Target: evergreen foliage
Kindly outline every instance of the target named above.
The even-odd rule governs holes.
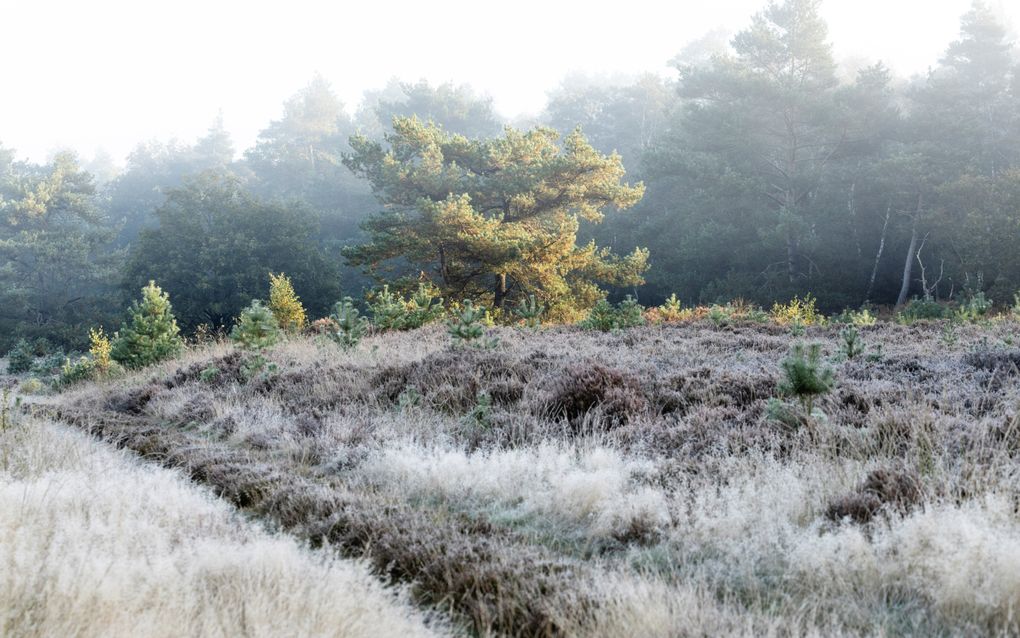
[[[814,399],[829,392],[834,382],[834,375],[833,370],[822,362],[820,344],[812,344],[805,349],[804,344],[796,344],[788,357],[781,362],[781,366],[784,377],[779,386],[779,390],[783,395],[796,397],[800,402],[804,410],[805,415],[809,417],[813,414]]]
[[[35,361],[35,358],[31,344],[24,339],[20,339],[7,354],[7,372],[10,374],[22,374],[31,370]]]
[[[590,310],[586,319],[579,324],[586,329],[606,332],[637,327],[645,324],[645,320],[643,315],[644,309],[632,296],[628,295],[616,308],[606,300],[601,300]]]
[[[142,290],[142,298],[133,302],[129,311],[129,319],[115,335],[111,347],[111,355],[112,359],[129,368],[141,368],[177,355],[184,346],[168,295],[151,280]]]
[[[344,160],[355,173],[368,179],[385,209],[363,225],[371,241],[345,252],[351,262],[374,270],[402,266],[409,272],[427,271],[445,295],[462,294],[500,313],[527,291],[538,291],[553,320],[573,319],[593,306],[603,293],[596,284],[639,285],[647,265],[647,251],[637,250],[622,259],[592,244],[577,246],[576,238],[581,222],[600,223],[606,206],[621,210],[633,206],[643,195],[643,186],[622,184],[624,170],[619,155],[605,156],[593,149],[578,130],[560,140],[558,133],[545,127],[523,132],[508,128],[502,138],[468,139],[413,118],[395,118],[384,144],[359,135],[350,139],[354,152]]]
[[[276,344],[280,339],[281,333],[276,317],[262,301],[256,299],[246,308],[240,314],[230,334],[231,339],[239,346],[247,350],[263,350]]]
[[[389,285],[384,285],[382,289],[369,296],[368,303],[374,326],[382,330],[410,330],[418,328],[441,318],[445,312],[443,298],[439,296],[436,288],[423,282],[418,284],[416,291],[408,298],[390,290]]]
[[[494,347],[497,343],[496,339],[485,339],[485,322],[487,314],[486,309],[481,306],[477,306],[469,299],[464,301],[459,309],[451,310],[452,317],[447,323],[449,333],[455,345],[468,345],[478,347]]]
[[[545,311],[545,306],[537,302],[535,294],[531,294],[525,299],[521,299],[514,310],[515,315],[523,322],[526,327],[534,329],[540,327],[542,315]]]
[[[370,323],[366,318],[362,317],[350,297],[345,297],[342,301],[337,303],[331,318],[335,325],[335,329],[330,330],[328,334],[333,341],[343,349],[351,349],[358,345],[370,327]]]

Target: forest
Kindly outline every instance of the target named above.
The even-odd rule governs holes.
[[[45,164],[18,160],[16,149],[0,149],[0,352],[24,338],[80,349],[93,325],[115,329],[128,303],[150,279],[169,293],[184,331],[227,329],[252,299],[266,298],[268,273],[286,273],[312,316],[323,316],[345,295],[361,301],[386,288],[409,293],[425,282],[451,301],[469,300],[500,313],[532,295],[549,308],[547,321],[581,320],[600,299],[632,297],[650,307],[674,295],[689,306],[738,300],[766,306],[811,294],[823,311],[902,306],[913,299],[958,303],[978,295],[1001,306],[1012,305],[1020,274],[1020,71],[1007,26],[980,2],[961,18],[958,37],[925,76],[896,77],[881,62],[861,69],[835,58],[816,1],[795,0],[769,6],[730,40],[707,37],[674,57],[672,78],[649,74],[622,84],[572,77],[550,94],[543,113],[505,122],[487,97],[464,85],[393,81],[350,112],[319,75],[283,104],[282,117],[266,124],[253,147],[237,150],[219,119],[194,143],[149,141],[139,144],[121,169],[104,156],[85,162],[71,153],[57,153]]]

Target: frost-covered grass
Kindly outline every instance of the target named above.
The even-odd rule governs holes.
[[[265,518],[303,540],[327,540],[352,556],[365,556],[377,574],[409,584],[420,609],[449,611],[455,622],[480,635],[1012,635],[1020,632],[1020,399],[1016,323],[960,327],[958,342],[947,346],[940,325],[862,327],[862,340],[876,357],[839,360],[839,329],[810,327],[801,338],[773,325],[647,327],[616,334],[594,334],[567,327],[532,332],[500,329],[501,346],[495,350],[451,349],[442,328],[370,337],[350,353],[304,337],[268,352],[279,372],[249,381],[238,375],[242,361],[228,346],[216,345],[113,384],[85,387],[55,400],[61,418],[169,466],[181,467],[254,517]],[[837,381],[809,425],[771,420],[766,402],[779,394],[780,362],[797,341],[820,342]],[[199,378],[211,365],[223,373],[213,380]]]
[[[293,539],[267,533],[203,489],[195,486],[177,473],[142,463],[78,432],[38,419],[22,419],[15,428],[0,434],[0,635],[12,637],[87,636],[433,636],[418,612],[392,590],[383,587],[362,564],[300,547]]]

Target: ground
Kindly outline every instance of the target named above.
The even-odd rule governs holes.
[[[371,337],[350,353],[313,338],[294,338],[265,353],[276,369],[253,372],[249,356],[221,343],[190,349],[181,359],[119,379],[32,400],[32,413],[5,435],[5,457],[21,454],[17,437],[122,447],[143,461],[102,450],[132,468],[108,481],[100,507],[171,507],[179,497],[129,473],[160,473],[179,490],[208,489],[222,501],[201,500],[225,520],[243,513],[239,527],[260,525],[293,556],[278,563],[285,572],[303,561],[345,575],[288,580],[283,602],[256,588],[249,593],[261,608],[370,596],[373,611],[408,631],[482,635],[658,636],[743,634],[904,635],[1005,635],[1020,632],[1020,528],[1017,456],[1020,451],[1017,324],[1005,321],[950,330],[940,323],[862,327],[866,353],[849,360],[839,356],[839,327],[808,328],[805,335],[771,324],[714,325],[709,322],[647,327],[609,334],[566,328],[492,330],[500,344],[492,349],[455,348],[441,327]],[[64,519],[62,499],[46,495],[50,474],[64,471],[58,454],[35,469],[5,460],[0,474],[6,494],[22,493],[37,513],[6,520],[5,538],[23,539],[36,527],[89,528],[92,516]],[[48,565],[56,557],[41,542],[24,547],[4,541],[3,553],[42,569],[34,578],[0,580],[0,596],[49,618],[51,598],[38,601],[39,582],[59,581],[59,605],[92,605],[74,591],[92,587]],[[808,417],[794,400],[779,403],[783,359],[795,343],[820,343],[836,382]],[[218,553],[202,554],[189,533],[169,544],[180,572],[200,574]],[[140,542],[135,531],[113,526],[92,555],[113,555]],[[240,622],[229,612],[249,591],[243,587],[206,612],[222,623]],[[5,616],[6,635],[33,635],[33,619],[20,612]],[[243,632],[268,635],[280,631],[265,615],[246,619]],[[140,565],[112,558],[110,570],[145,579]],[[380,635],[373,630],[336,626],[337,635]],[[185,509],[176,515],[184,526],[196,524]],[[203,580],[185,580],[180,587],[201,589]],[[275,614],[306,614],[299,606]]]

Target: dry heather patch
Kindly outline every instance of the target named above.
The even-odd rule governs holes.
[[[13,637],[46,636],[264,636],[301,635],[332,636],[428,636],[445,631],[436,617],[431,620],[432,630],[405,600],[375,581],[364,564],[337,559],[328,552],[310,552],[288,538],[270,535],[238,517],[222,502],[182,480],[178,474],[139,463],[79,434],[40,420],[25,420],[17,429],[0,434],[0,581],[0,634]]]
[[[999,566],[1011,566],[1012,543],[994,544],[1014,532],[1006,503],[1016,501],[1019,392],[1002,366],[974,365],[970,354],[1010,352],[1012,324],[960,328],[956,345],[945,346],[940,325],[880,326],[861,331],[872,358],[839,359],[839,329],[813,327],[800,339],[769,326],[692,323],[602,335],[561,327],[537,332],[499,329],[500,349],[451,351],[441,330],[373,336],[348,353],[308,339],[290,341],[267,353],[281,372],[258,380],[203,381],[204,367],[231,357],[225,349],[194,355],[178,369],[160,368],[62,399],[67,420],[188,474],[246,510],[309,540],[330,542],[353,555],[367,554],[376,572],[411,585],[418,603],[448,608],[480,634],[517,635],[571,634],[620,636],[631,622],[645,635],[706,634],[1003,634],[1017,631],[1015,584]],[[780,381],[780,362],[795,342],[817,341],[837,373],[834,391],[815,402],[822,415],[783,422],[766,409]],[[986,575],[972,596],[952,577],[960,560],[974,561],[968,579]],[[931,535],[943,524],[957,536],[958,553],[939,554]],[[669,600],[691,601],[689,613]]]

